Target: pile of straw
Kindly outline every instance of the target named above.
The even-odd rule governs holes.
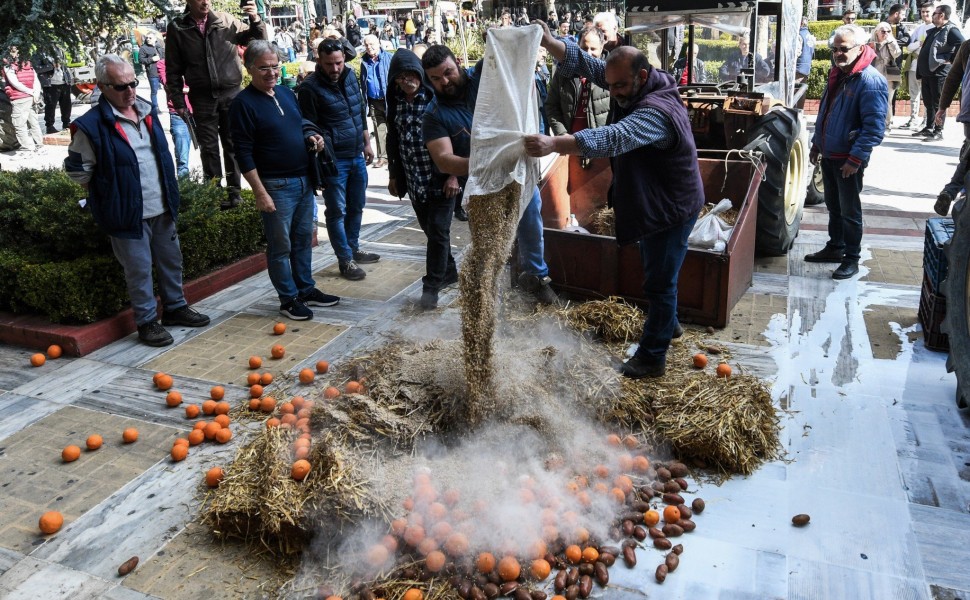
[[[783,454],[779,439],[780,423],[768,389],[759,379],[751,375],[736,373],[727,379],[716,378],[712,372],[717,362],[727,361],[731,356],[724,348],[706,340],[702,332],[687,328],[682,338],[673,340],[667,354],[666,373],[660,378],[638,381],[620,378],[620,393],[603,395],[604,404],[599,416],[603,422],[642,432],[656,445],[667,445],[682,459],[691,459],[714,468],[721,476],[752,473],[764,462],[779,458]],[[608,344],[615,354],[622,356],[630,344],[639,339],[645,314],[616,297],[569,306],[553,314],[581,332],[591,332]],[[698,352],[707,353],[711,364],[703,372],[693,367],[693,355]]]
[[[674,450],[682,459],[691,458],[715,468],[722,474],[737,473],[749,476],[764,462],[781,458],[783,453],[779,438],[779,419],[767,388],[759,379],[750,375],[736,374],[727,379],[715,379],[705,374],[699,374],[687,380],[682,388],[667,387],[657,391],[653,403],[656,431],[668,441]]]
[[[238,451],[218,488],[208,495],[203,506],[201,516],[217,535],[255,541],[276,554],[288,555],[300,552],[315,530],[323,526],[330,528],[350,525],[368,517],[383,517],[389,512],[381,499],[372,491],[354,461],[347,458],[352,455],[332,431],[315,436],[309,459],[314,468],[303,482],[292,480],[290,471],[292,462],[291,447],[297,436],[295,432],[278,427],[264,429],[248,444]]]
[[[558,311],[560,318],[564,319],[574,328],[581,332],[590,333],[596,338],[606,343],[617,343],[628,344],[638,341],[641,335],[645,317],[645,312],[617,297],[610,297],[601,301],[590,301],[570,305]]]

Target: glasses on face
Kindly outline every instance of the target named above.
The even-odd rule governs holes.
[[[138,78],[128,83],[118,84],[105,84],[109,87],[119,92],[123,92],[129,89],[135,89],[139,83]]]
[[[932,15],[935,16],[941,16],[944,14],[941,12],[933,12]]]
[[[273,65],[257,67],[258,71],[263,74],[267,74],[276,72],[280,72],[281,67],[278,63],[277,65]]]
[[[833,53],[839,53],[844,54],[859,46],[857,45],[853,45],[851,46],[830,46]]]

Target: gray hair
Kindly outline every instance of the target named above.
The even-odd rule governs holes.
[[[254,65],[257,59],[267,54],[274,54],[279,60],[280,54],[277,47],[272,43],[266,40],[261,39],[257,39],[249,42],[244,52],[243,58],[244,66],[248,69]]]
[[[106,80],[108,79],[107,72],[109,66],[127,66],[133,70],[132,65],[126,60],[116,54],[105,54],[98,59],[95,68],[96,82],[105,84],[110,83]]]
[[[363,37],[363,43],[364,43],[372,42],[378,44],[378,46],[380,46],[380,42],[377,36],[372,34],[368,34]]]
[[[619,25],[618,20],[615,14],[611,12],[601,12],[594,15],[593,24],[596,25],[602,24],[611,26],[615,29],[618,29]]]
[[[868,43],[870,38],[869,34],[861,27],[854,24],[844,24],[835,29],[833,36],[833,40],[837,37],[845,41],[849,38],[854,44],[861,45]]]

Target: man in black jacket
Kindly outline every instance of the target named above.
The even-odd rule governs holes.
[[[65,65],[66,61],[63,53],[60,49],[56,49],[54,56],[47,54],[38,55],[34,61],[36,72],[42,87],[45,106],[45,119],[46,133],[50,134],[59,131],[55,126],[55,111],[60,108],[62,130],[68,128],[71,120],[72,106],[72,99],[70,90],[73,83],[73,78],[69,68]]]
[[[143,66],[150,85],[151,102],[156,111],[158,108],[157,93],[161,85],[161,80],[158,69],[157,63],[164,58],[164,54],[162,50],[155,45],[157,40],[154,34],[150,33],[145,35],[144,42],[139,48],[139,63]]]
[[[947,5],[940,5],[934,9],[932,15],[933,29],[928,30],[918,57],[916,75],[920,79],[923,99],[926,107],[927,127],[911,135],[915,137],[923,137],[927,141],[942,140],[945,115],[937,123],[932,120],[938,109],[943,85],[950,70],[953,59],[959,47],[965,39],[957,25],[949,21],[952,9]]]
[[[316,70],[296,89],[303,116],[323,130],[325,142],[333,153],[336,173],[325,177],[324,185],[325,217],[329,240],[338,259],[340,274],[348,280],[362,280],[367,274],[359,265],[379,262],[378,254],[360,251],[359,238],[368,180],[366,165],[373,161],[374,155],[366,123],[366,105],[358,82],[351,68],[347,67],[342,45],[336,40],[327,39],[319,45]]]
[[[410,50],[398,50],[391,59],[388,77],[387,114],[387,152],[390,177],[388,187],[391,194],[401,198],[408,194],[419,223],[427,238],[426,275],[422,278],[423,288],[420,305],[425,310],[436,309],[440,290],[458,281],[457,269],[450,247],[450,227],[455,203],[461,199],[445,195],[445,189],[453,189],[457,184],[457,177],[449,176],[443,187],[433,188],[433,162],[424,141],[422,126],[425,111],[434,96],[433,90],[424,78],[424,72],[419,58]]]
[[[250,0],[242,9],[250,22],[246,24],[228,13],[212,11],[210,0],[187,0],[186,12],[170,22],[166,39],[167,96],[180,116],[187,122],[194,118],[204,173],[207,180],[221,180],[225,166],[228,195],[222,206],[223,210],[239,205],[241,178],[231,142],[229,122],[229,106],[242,87],[242,65],[236,45],[246,45],[251,39],[266,39],[265,23],[258,17],[256,3]],[[189,90],[188,97],[192,107],[191,115],[186,107],[183,79]],[[220,141],[224,160],[220,163]]]

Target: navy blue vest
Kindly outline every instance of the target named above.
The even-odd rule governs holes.
[[[115,237],[130,239],[141,239],[142,232],[143,199],[138,160],[106,98],[101,96],[98,105],[71,124],[87,134],[94,150],[96,163],[88,189],[88,204],[95,222],[108,234]],[[173,219],[177,219],[180,199],[174,163],[168,148],[164,132],[158,120],[157,110],[153,110],[146,120],[150,132],[155,158],[160,170],[163,199]]]
[[[672,77],[665,72],[651,68],[638,98],[625,110],[614,103],[608,123],[615,123],[636,109],[653,108],[665,114],[670,119],[678,137],[673,148],[661,150],[651,146],[644,146],[630,152],[613,157],[611,163],[614,175],[611,196],[616,219],[616,239],[619,244],[629,244],[655,233],[686,222],[698,214],[705,201],[703,184],[700,176],[697,153],[687,113]]]
[[[297,89],[298,100],[304,117],[320,127],[324,132],[336,158],[354,158],[363,154],[364,111],[365,105],[359,84],[350,67],[346,65],[337,83],[332,82],[319,72],[312,73]]]

